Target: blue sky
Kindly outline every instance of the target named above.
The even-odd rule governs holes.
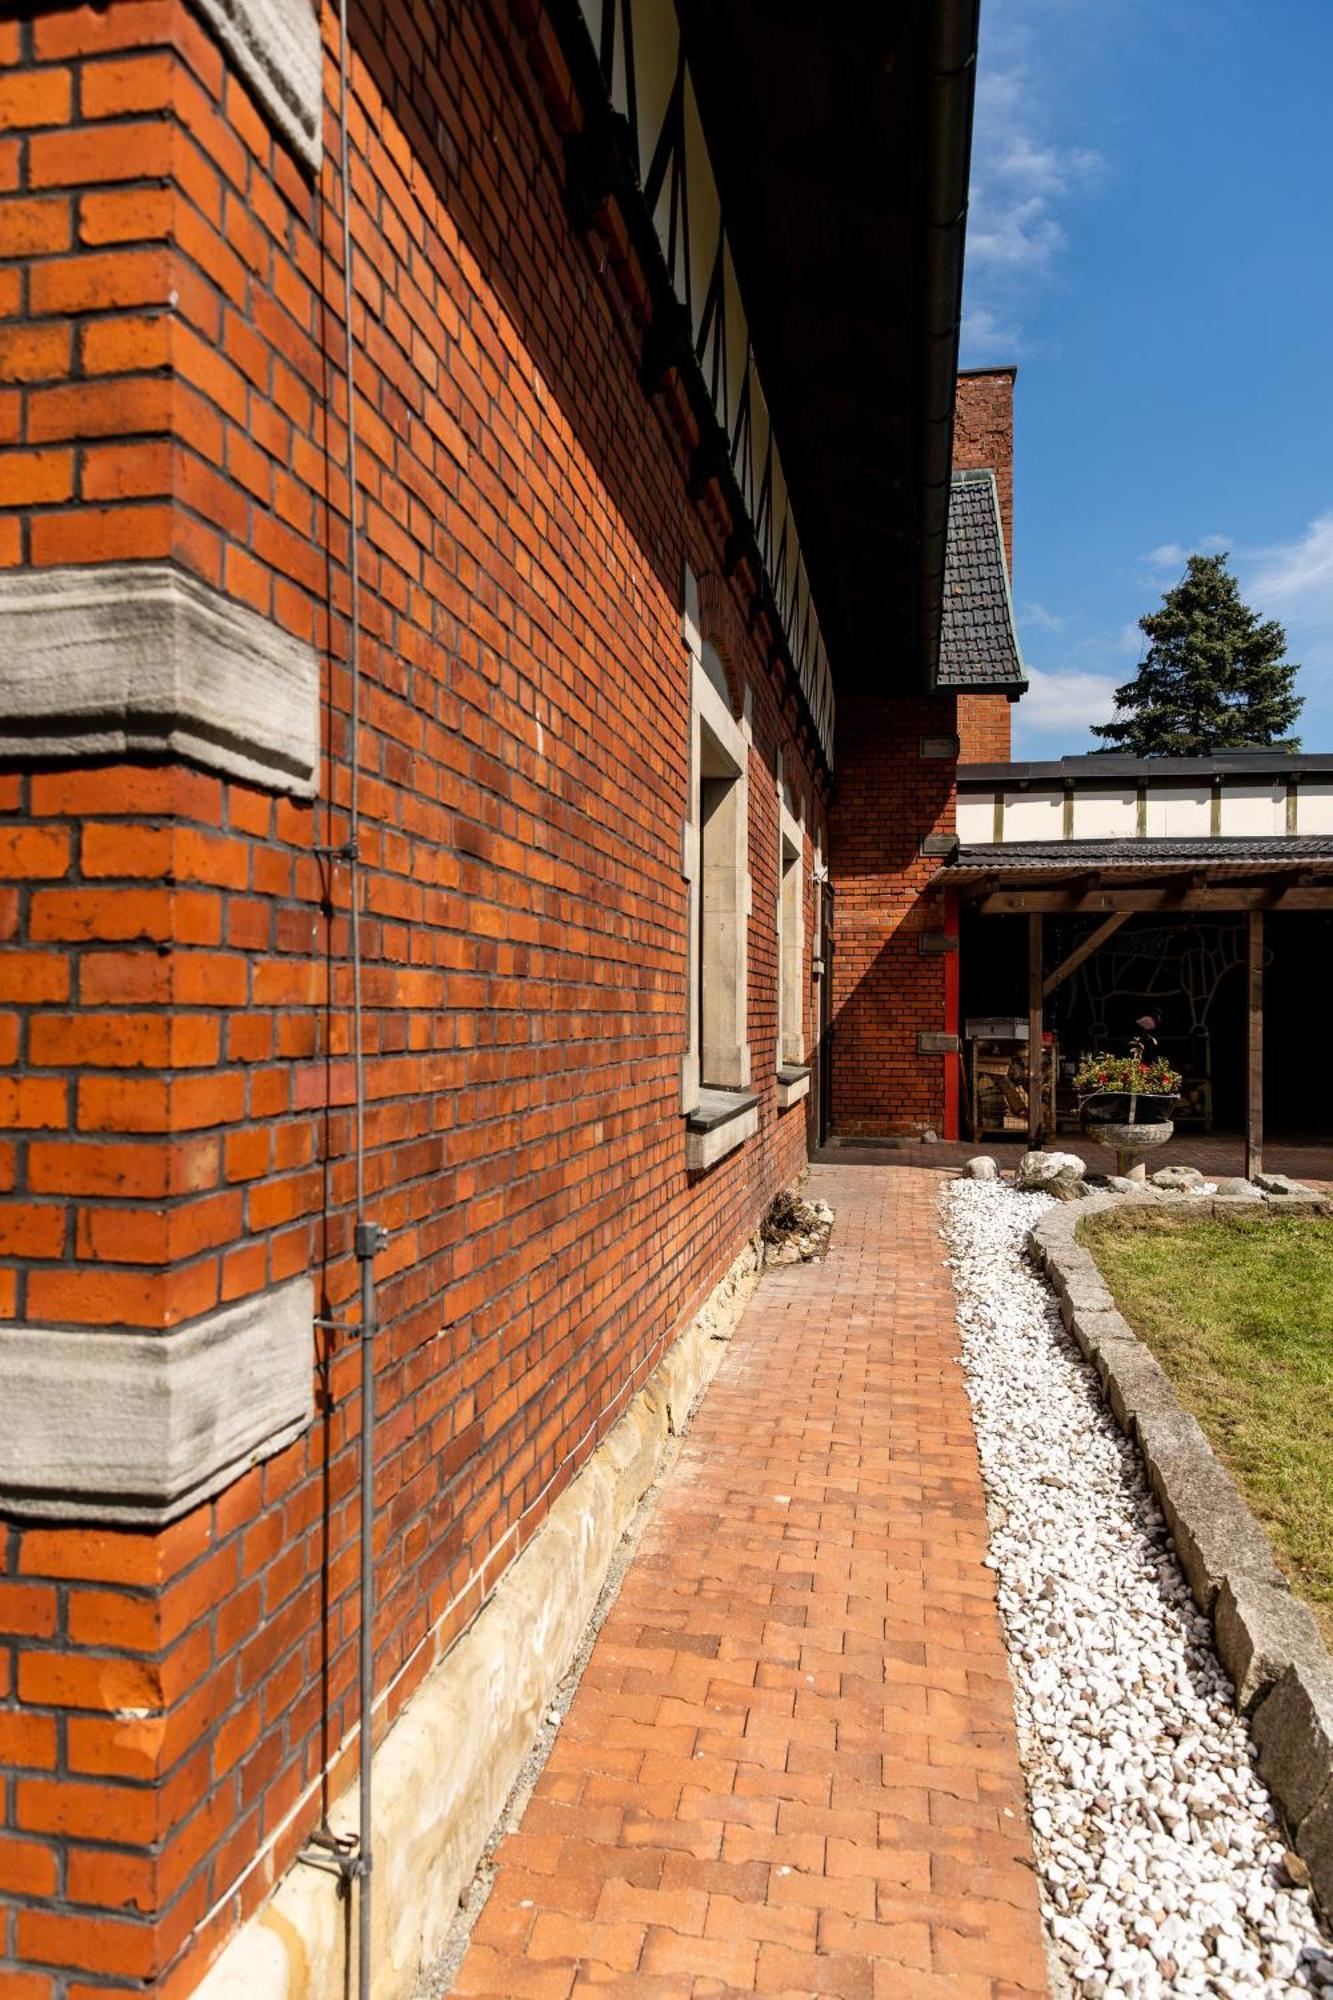
[[[1112,688],[1131,677],[1144,644],[1135,622],[1181,574],[1188,551],[1228,548],[1248,602],[1284,623],[1306,705],[1297,728],[1308,751],[1333,747],[1333,0],[983,0],[962,361],[969,366],[1017,362],[1015,601],[1033,688],[1015,710],[1015,756],[1044,757],[1095,747],[1087,725],[1110,716]]]

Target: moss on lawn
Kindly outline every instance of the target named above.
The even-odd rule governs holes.
[[[1333,1647],[1333,1217],[1205,1219],[1146,1214],[1131,1224],[1114,1216],[1092,1218],[1082,1232],[1126,1317],[1166,1369],[1183,1405],[1195,1415],[1249,1503],[1270,1533],[1279,1562],[1314,1611],[1327,1641]]]

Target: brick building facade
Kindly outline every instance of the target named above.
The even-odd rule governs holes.
[[[0,1986],[17,2000],[293,1992],[298,1957],[343,1964],[337,1881],[297,1860],[356,1770],[361,1399],[358,1222],[387,1232],[375,1260],[374,1730],[390,1747],[410,1703],[459,1657],[800,1168],[821,1013],[817,888],[841,839],[835,1014],[853,1009],[850,982],[907,996],[895,1027],[839,1034],[832,1117],[939,1123],[940,1080],[903,1061],[904,1036],[933,1028],[952,959],[924,956],[921,839],[951,830],[958,695],[839,693],[838,749],[851,745],[835,805],[829,671],[721,235],[714,269],[726,279],[711,337],[702,285],[677,276],[677,182],[695,191],[696,245],[709,200],[661,148],[620,182],[576,9],[481,1],[355,12],[349,50],[302,0],[35,7],[0,25],[0,1305],[10,1414],[0,1430]],[[707,974],[713,923],[730,924],[736,1074],[710,1075]],[[380,1950],[384,1985],[406,1992],[424,1934],[388,1874]],[[741,803],[731,903],[718,903],[708,815],[724,783]],[[250,1920],[304,1868],[310,1932]],[[344,219],[352,244],[352,415],[344,337]],[[738,400],[718,461],[706,394]],[[696,318],[685,352],[666,308],[673,285]]]
[[[924,697],[859,694],[839,701],[835,791],[829,835],[835,906],[832,1126],[848,1139],[932,1132],[945,1139],[958,1137],[960,1081],[957,899],[937,883],[942,860],[956,836],[956,773],[959,766],[1008,759],[1012,702],[1023,688],[1008,604],[997,622],[1008,627],[1016,678],[1005,692],[963,686]],[[953,447],[954,474],[992,474],[1004,561],[1011,574],[1013,521],[1013,368],[966,372],[958,378]]]

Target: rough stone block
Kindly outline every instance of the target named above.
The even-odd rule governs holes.
[[[309,798],[315,791],[319,765],[319,662],[312,648],[266,618],[170,564],[110,564],[18,571],[0,580],[0,755],[26,760],[154,755],[187,758],[228,775]]]
[[[154,1333],[104,1327],[84,1329],[15,1325],[0,1330],[0,1363],[4,1374],[5,1422],[0,1428],[0,1505],[21,1517],[153,1525],[174,1519],[292,1441],[313,1418],[313,1283],[302,1275],[266,1293],[206,1315],[184,1327]]]
[[[1192,1418],[1179,1411],[1176,1425],[1170,1424],[1163,1413],[1154,1420],[1138,1419],[1141,1446],[1154,1490],[1163,1509],[1195,1602],[1211,1616],[1223,1580],[1238,1575],[1280,1591],[1285,1586],[1265,1533],[1246,1506]]]
[[[1326,1661],[1318,1666],[1292,1662],[1256,1710],[1251,1727],[1259,1754],[1258,1771],[1293,1826],[1299,1826],[1326,1792],[1333,1770],[1333,1665]]]
[[[1238,1708],[1247,1713],[1294,1661],[1318,1667],[1326,1657],[1319,1630],[1308,1607],[1285,1589],[1280,1590],[1238,1574],[1226,1576],[1221,1583],[1214,1611],[1216,1650],[1234,1685]]]
[[[1312,1888],[1325,1914],[1333,1913],[1333,1780],[1331,1780],[1300,1824],[1296,1833],[1296,1850],[1310,1870]]]

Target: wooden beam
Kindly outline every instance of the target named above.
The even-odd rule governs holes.
[[[1046,888],[998,889],[982,896],[973,906],[982,916],[1046,914],[1108,914],[1112,912],[1239,911],[1271,907],[1273,883],[1262,880],[1252,886],[1238,887],[1221,885],[1185,891],[1162,891],[1145,887],[1133,889],[1100,889],[1080,897],[1064,885]],[[1282,910],[1333,911],[1333,878],[1322,878],[1318,885],[1299,885],[1285,888],[1280,899]]]
[[[1042,1137],[1043,1076],[1043,917],[1033,913],[1028,922],[1029,975],[1028,1040],[1028,1137],[1031,1148],[1038,1146]]]
[[[1250,1179],[1262,1171],[1263,1153],[1263,981],[1264,919],[1262,910],[1254,909],[1248,914],[1247,937],[1247,1035],[1245,1176]]]
[[[1117,911],[1103,921],[1092,934],[1070,953],[1043,981],[1043,998],[1048,997],[1082,964],[1124,924],[1128,913]]]

